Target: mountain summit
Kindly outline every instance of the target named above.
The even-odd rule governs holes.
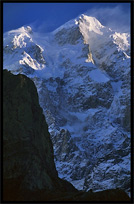
[[[4,34],[4,57],[4,69],[8,69],[14,74],[22,73],[33,80],[37,88],[39,96],[39,101],[44,113],[53,145],[55,162],[59,177],[66,179],[74,185],[77,189],[87,191],[91,189],[97,191],[112,188],[120,188],[124,190],[128,193],[130,192],[130,37],[129,33],[120,33],[112,30],[102,25],[96,18],[85,15],[81,15],[77,18],[72,20],[61,26],[51,33],[40,34],[36,32],[32,32],[29,27],[24,27]]]

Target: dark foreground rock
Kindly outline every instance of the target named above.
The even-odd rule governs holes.
[[[59,178],[55,167],[53,149],[48,129],[42,110],[39,105],[37,92],[34,83],[30,79],[25,76],[20,74],[16,76],[5,70],[3,74],[4,83],[3,84],[3,140],[3,200],[6,201],[129,201],[129,198],[125,192],[117,189],[94,193],[90,192],[86,193],[75,189],[70,183]]]
[[[58,190],[58,189],[54,191],[46,190],[42,189],[42,190],[37,189],[35,190],[22,189],[18,188],[19,178],[18,180],[10,179],[4,181],[5,186],[4,191],[4,201],[90,201],[88,202],[97,201],[95,202],[104,201],[111,201],[116,202],[121,201],[119,202],[128,201],[129,203],[130,199],[127,194],[123,191],[118,189],[112,189],[99,192],[93,192],[71,191],[68,189],[67,191],[64,187],[62,190]]]

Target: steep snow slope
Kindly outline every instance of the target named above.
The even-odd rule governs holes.
[[[46,34],[32,33],[32,29],[23,27],[17,30],[4,34],[4,69],[9,69],[15,74],[20,73],[24,73],[34,81],[38,90],[40,103],[46,118],[54,147],[55,161],[59,176],[66,179],[72,183],[76,188],[86,190],[92,189],[95,191],[112,188],[123,188],[128,194],[130,190],[130,45],[128,33],[118,33],[104,26],[96,19],[85,15],[82,15],[68,22],[51,33]]]

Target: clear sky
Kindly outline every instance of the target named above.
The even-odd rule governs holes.
[[[89,14],[88,15],[96,17],[103,25],[106,25],[110,27],[122,29],[125,33],[130,27],[130,3],[3,3],[3,31],[5,32],[14,29],[16,29],[22,26],[26,25],[30,25],[35,29],[36,29],[41,32],[48,32],[52,31],[61,25],[83,13],[87,12]]]

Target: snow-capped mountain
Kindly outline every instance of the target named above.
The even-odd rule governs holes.
[[[130,192],[130,38],[129,33],[119,33],[108,28],[102,25],[96,18],[84,15],[82,15],[77,18],[70,21],[50,33],[40,34],[32,31],[30,27],[24,27],[8,32],[4,34],[4,53],[3,58],[4,69],[9,69],[13,74],[23,73],[33,80],[37,88],[39,96],[40,104],[43,109],[48,125],[54,149],[56,167],[58,171],[59,177],[66,179],[73,184],[76,188],[87,191],[92,188],[93,192],[111,188],[120,188],[124,190],[128,193]]]

